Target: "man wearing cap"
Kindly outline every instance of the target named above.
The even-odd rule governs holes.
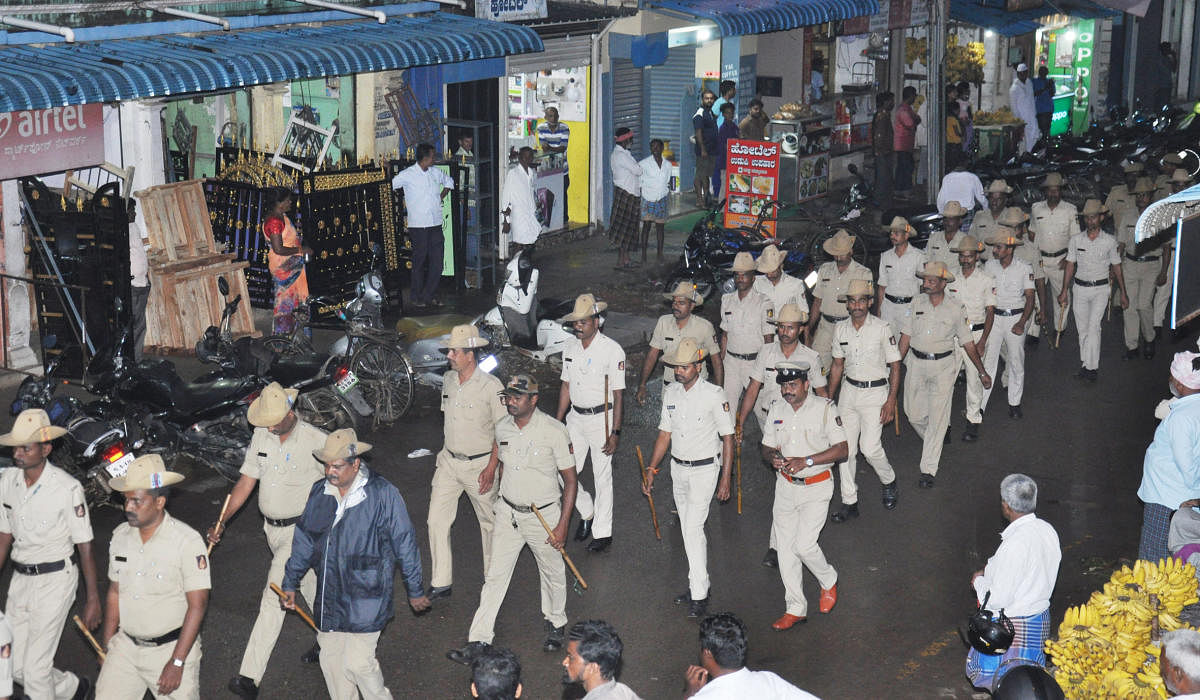
[[[772,301],[764,294],[755,290],[755,263],[749,252],[740,252],[735,257],[732,267],[734,273],[735,291],[722,295],[721,306],[721,340],[720,344],[724,371],[724,389],[731,406],[739,406],[742,392],[748,384],[759,350],[765,343],[770,343],[774,330],[769,323],[774,314]]]
[[[991,387],[991,379],[984,367],[973,339],[962,304],[952,297],[945,294],[946,285],[956,279],[941,262],[929,262],[921,272],[923,294],[915,300],[909,312],[902,321],[899,349],[902,360],[911,353],[905,385],[905,411],[913,428],[923,440],[918,488],[930,488],[934,486],[946,433],[950,421],[951,403],[959,362],[955,354],[955,340],[959,343],[979,374],[984,388]]]
[[[788,255],[772,243],[764,248],[756,263],[756,270],[763,275],[754,279],[753,290],[764,294],[770,301],[770,312],[776,312],[786,304],[791,303],[796,305],[807,314],[808,308],[805,285],[802,280],[786,273],[782,267]]]
[[[1191,179],[1186,170],[1176,167],[1171,172],[1170,176],[1163,175],[1164,182],[1157,185],[1155,192],[1153,196],[1153,201],[1157,201],[1177,193],[1187,188],[1191,183]]]
[[[993,259],[986,263],[984,270],[993,280],[995,293],[995,308],[989,342],[984,349],[984,367],[994,373],[1000,357],[1004,356],[1006,364],[1005,377],[1010,418],[1019,418],[1022,414],[1020,407],[1023,395],[1025,355],[1024,333],[1038,327],[1037,323],[1028,323],[1034,313],[1036,284],[1041,282],[1027,260],[1019,259],[1015,253],[1025,245],[1017,230],[1002,226],[986,243],[993,248]],[[985,411],[992,390],[985,387],[980,402],[980,412]],[[1001,221],[1013,220],[1009,212],[1021,213],[1011,207],[1002,214]]]
[[[955,250],[960,244],[965,234],[961,230],[962,220],[968,211],[956,201],[950,200],[941,211],[943,218],[941,231],[931,232],[925,250],[926,259],[930,262],[942,262],[950,271],[958,266],[958,256]]]
[[[227,685],[232,692],[246,698],[256,698],[267,665],[286,616],[269,584],[278,584],[283,580],[284,567],[291,553],[295,524],[303,510],[313,483],[324,478],[324,469],[313,456],[313,451],[323,446],[326,438],[325,432],[300,419],[292,408],[299,390],[283,388],[278,382],[271,382],[247,409],[247,419],[255,428],[238,480],[231,492],[222,519],[208,531],[208,540],[212,545],[219,542],[229,521],[239,512],[257,485],[259,506],[264,522],[263,527],[272,556],[257,616],[248,641],[239,672]],[[311,606],[316,592],[315,577],[309,572],[301,583],[301,592]],[[314,648],[302,658],[308,663],[316,663],[319,650]]]
[[[1016,74],[1009,90],[1009,102],[1012,113],[1018,119],[1024,121],[1024,131],[1020,149],[1022,153],[1032,151],[1041,134],[1038,126],[1036,105],[1032,82],[1029,78],[1029,70],[1027,64],[1021,63],[1016,66]]]
[[[430,600],[451,596],[453,576],[453,553],[451,545],[451,529],[455,521],[461,495],[466,494],[478,521],[482,544],[484,571],[490,559],[498,460],[494,435],[495,425],[507,415],[498,394],[503,388],[501,381],[478,366],[479,355],[489,343],[472,323],[453,327],[445,350],[451,369],[444,375],[441,408],[444,415],[444,446],[437,454],[435,471],[432,479],[428,519],[431,560]]]
[[[777,366],[776,380],[780,385],[783,400],[773,404],[763,431],[762,456],[778,473],[772,517],[772,528],[777,534],[780,572],[785,590],[786,612],[771,625],[778,632],[807,621],[807,602],[803,589],[803,568],[807,566],[820,585],[819,612],[830,613],[837,601],[837,572],[827,561],[818,543],[833,493],[832,466],[848,457],[847,438],[833,400],[809,395],[808,378],[811,366],[807,363],[783,362]],[[859,291],[858,299],[868,300],[871,293]]]
[[[979,269],[979,255],[985,245],[973,236],[969,235],[964,237],[954,249],[958,256],[959,273],[956,279],[947,286],[947,291],[963,305],[977,351],[984,357],[984,366],[990,376],[996,372],[996,365],[987,365],[987,349],[993,326],[996,303],[995,282],[989,274]],[[966,372],[965,416],[967,423],[962,437],[963,441],[972,442],[978,439],[978,427],[982,420],[984,391],[978,375],[973,372]],[[960,345],[958,352],[961,365],[965,366],[971,362]]]
[[[820,357],[820,369],[813,374],[827,372],[831,359],[831,350],[834,325],[849,317],[844,304],[838,300],[847,290],[851,280],[858,279],[872,282],[873,278],[871,271],[852,258],[856,238],[843,229],[839,229],[834,235],[823,242],[822,247],[827,254],[833,257],[832,261],[823,263],[818,270],[818,281],[813,291],[814,300],[806,327],[806,342]]]
[[[1124,338],[1126,350],[1125,359],[1137,358],[1139,347],[1139,334],[1144,344],[1141,349],[1145,359],[1152,359],[1155,353],[1154,306],[1155,289],[1160,279],[1164,280],[1170,265],[1170,256],[1164,254],[1163,246],[1156,241],[1148,241],[1139,247],[1136,237],[1136,225],[1140,216],[1150,204],[1154,193],[1153,185],[1149,178],[1138,178],[1130,193],[1134,198],[1134,206],[1124,208],[1116,213],[1115,220],[1117,246],[1123,257],[1122,266],[1131,305],[1123,314]]]
[[[469,630],[467,646],[446,652],[448,659],[468,666],[493,641],[495,622],[521,551],[528,546],[534,557],[540,577],[541,610],[547,635],[543,644],[543,651],[558,651],[565,643],[566,573],[561,551],[565,543],[577,490],[576,464],[566,426],[537,409],[539,388],[535,378],[520,373],[510,379],[503,392],[508,415],[496,425],[496,436],[503,475],[495,511],[497,525],[493,531],[492,556],[487,569],[478,607]],[[549,538],[534,506],[553,532]]]
[[[1143,175],[1145,168],[1141,162],[1127,162],[1123,167],[1124,182],[1111,187],[1104,204],[1115,215],[1119,215],[1124,208],[1136,206],[1132,192],[1138,181]]]
[[[923,267],[926,261],[925,253],[908,243],[913,230],[906,219],[896,216],[887,228],[892,247],[880,255],[878,285],[876,291],[876,306],[880,316],[890,327],[893,339],[898,339],[899,320],[906,313],[912,301],[920,290],[916,275]],[[835,342],[832,357],[837,357]]]
[[[856,475],[856,454],[861,451],[880,479],[883,505],[889,510],[896,508],[898,497],[896,475],[883,449],[881,438],[883,426],[895,418],[900,377],[900,355],[892,329],[887,322],[869,313],[873,296],[870,282],[852,281],[844,299],[851,318],[838,324],[835,329],[829,384],[830,396],[838,396],[838,411],[841,415],[848,447],[847,458],[839,464],[842,508],[832,516],[833,521],[840,523],[858,515]]]
[[[1035,202],[1031,207],[1032,217],[1030,228],[1039,251],[1041,267],[1048,283],[1047,290],[1055,298],[1045,300],[1043,308],[1053,308],[1052,313],[1046,313],[1046,321],[1056,329],[1065,327],[1067,306],[1070,302],[1069,295],[1062,301],[1062,292],[1069,289],[1063,281],[1070,239],[1079,233],[1078,210],[1074,205],[1061,199],[1062,176],[1055,172],[1047,175],[1042,184],[1046,197],[1044,201]]]
[[[391,698],[375,655],[379,634],[393,616],[393,579],[397,565],[401,567],[410,607],[416,614],[430,609],[430,601],[425,595],[419,549],[404,499],[394,485],[367,467],[361,456],[371,449],[371,444],[360,442],[352,428],[333,431],[313,456],[325,465],[325,479],[314,484],[295,531],[293,545],[281,587],[285,609],[296,609],[295,595],[301,580],[310,569],[316,572],[319,593],[312,608],[320,651],[320,665],[331,700],[369,699]]]
[[[591,552],[602,552],[612,544],[613,507],[612,456],[619,445],[623,414],[623,400],[625,385],[625,352],[619,343],[600,332],[600,315],[609,307],[606,302],[596,300],[592,293],[577,296],[573,311],[559,320],[571,326],[576,337],[568,341],[562,355],[561,381],[556,418],[565,422],[573,450],[577,475],[582,472],[589,454],[592,462],[595,499],[582,486],[577,489],[576,505],[582,520],[574,536],[577,541],[593,538],[587,549]]]
[[[124,476],[112,479],[109,486],[124,495],[125,521],[114,530],[109,549],[109,583],[105,616],[99,642],[108,650],[96,685],[96,698],[140,700],[148,689],[157,697],[197,700],[201,697],[199,667],[202,655],[199,631],[207,608],[211,586],[209,562],[203,538],[198,532],[165,511],[171,486],[185,479],[181,474],[168,471],[160,455],[148,453],[132,462]]]
[[[713,382],[720,386],[724,384],[724,369],[715,330],[708,320],[693,314],[694,309],[703,304],[704,298],[691,282],[681,281],[672,292],[663,295],[671,304],[671,313],[659,317],[649,342],[650,347],[643,364],[636,398],[640,406],[646,401],[646,384],[660,356],[671,356],[682,341],[687,338],[693,338],[713,363]],[[668,385],[675,381],[674,373],[668,365],[664,370],[664,382]],[[706,379],[708,375],[707,367],[701,364],[701,376]]]
[[[8,591],[6,611],[13,638],[11,651],[13,678],[24,687],[25,695],[35,700],[59,698],[86,698],[91,682],[72,673],[54,668],[54,659],[66,619],[76,599],[79,573],[83,573],[86,595],[83,618],[89,629],[95,629],[102,616],[92,544],[93,534],[84,492],[80,482],[48,460],[53,440],[67,433],[66,429],[52,425],[44,409],[27,409],[19,414],[9,433],[0,436],[0,445],[12,447],[12,468],[0,473],[0,568],[11,555],[14,570]]]
[[[1169,184],[1174,170],[1180,168],[1184,162],[1178,152],[1168,152],[1158,161],[1156,169],[1157,173],[1154,178],[1154,185],[1156,190],[1163,188]]]
[[[644,494],[650,496],[660,464],[670,450],[670,471],[674,501],[680,522],[685,552],[689,566],[689,590],[675,597],[675,604],[688,603],[687,615],[691,618],[701,618],[708,608],[710,583],[707,566],[707,541],[704,530],[715,487],[717,500],[724,502],[730,498],[734,426],[731,408],[721,388],[702,379],[699,371],[706,353],[693,339],[685,339],[665,361],[675,369],[676,381],[664,391],[658,434],[642,488]]]
[[[997,229],[1001,226],[999,220],[1007,206],[1012,189],[1005,180],[999,178],[992,181],[986,190],[987,206],[976,212],[973,218],[971,226],[971,232],[977,240],[984,241],[996,234]],[[985,251],[980,257],[987,260],[989,251]]]
[[[1086,230],[1071,237],[1066,257],[1065,284],[1072,285],[1075,299],[1074,316],[1079,334],[1080,355],[1082,366],[1077,376],[1092,381],[1097,380],[1100,349],[1101,322],[1110,297],[1109,278],[1110,274],[1117,279],[1121,295],[1120,302],[1122,309],[1129,309],[1129,303],[1121,259],[1116,238],[1100,229],[1100,221],[1107,211],[1096,198],[1085,201],[1083,214]],[[1060,306],[1066,304],[1069,290],[1065,287],[1057,298]]]

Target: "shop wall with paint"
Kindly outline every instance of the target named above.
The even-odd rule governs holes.
[[[306,121],[313,121],[323,128],[338,127],[327,156],[335,164],[345,156],[351,163],[357,159],[355,155],[354,80],[347,76],[333,76],[303,81],[295,81],[290,84],[290,105],[285,105],[285,119],[293,114],[305,119],[305,110],[309,115]],[[271,145],[270,150],[274,150],[277,141]]]

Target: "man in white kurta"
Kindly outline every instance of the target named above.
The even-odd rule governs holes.
[[[1017,66],[1016,76],[1009,89],[1010,108],[1015,117],[1025,121],[1024,134],[1021,146],[1021,152],[1031,151],[1040,134],[1036,119],[1036,109],[1032,83],[1029,77],[1028,67],[1024,62]]]

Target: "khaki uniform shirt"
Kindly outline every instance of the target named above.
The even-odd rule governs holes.
[[[855,328],[851,318],[841,322],[835,326],[831,357],[844,359],[843,376],[862,382],[869,382],[889,377],[890,369],[889,364],[900,360],[899,351],[889,324],[878,317],[868,314],[861,328]]]
[[[790,356],[785,355],[778,339],[761,347],[749,377],[762,384],[755,407],[763,417],[773,402],[782,396],[779,386],[775,381],[777,364],[784,361],[807,362],[809,366],[810,391],[827,385],[827,378],[821,370],[820,357],[815,351],[802,343],[798,343]]]
[[[983,270],[993,279],[996,301],[996,308],[1000,310],[1009,310],[1024,309],[1025,303],[1025,290],[1031,290],[1035,288],[1034,281],[1037,277],[1037,273],[1025,261],[1016,259],[1015,255],[1006,269],[999,261],[994,259],[986,263]]]
[[[607,400],[610,405],[614,402],[614,391],[625,390],[625,352],[618,342],[598,331],[589,346],[584,348],[581,339],[575,338],[569,340],[562,354],[563,363],[559,380],[570,383],[569,392],[571,403],[582,408],[590,408],[602,405]],[[604,376],[608,377],[608,397],[604,395]]]
[[[1111,189],[1106,199],[1104,204],[1114,215],[1119,211],[1127,207],[1135,207],[1135,196],[1130,193],[1127,185],[1123,184],[1118,184]]]
[[[499,379],[476,366],[471,376],[466,382],[459,382],[457,370],[449,370],[444,377],[441,404],[441,409],[444,414],[444,448],[458,454],[469,456],[490,452],[495,438],[495,425],[509,414],[498,396],[504,387]]]
[[[1069,239],[1080,232],[1077,208],[1069,202],[1061,201],[1052,211],[1044,200],[1032,204],[1031,212],[1030,229],[1034,232],[1038,249],[1042,253],[1060,253],[1056,255],[1041,255],[1043,264],[1052,262],[1056,264],[1064,249],[1068,248]]]
[[[15,468],[5,469],[0,475],[0,531],[13,536],[11,559],[20,564],[39,564],[60,561],[71,556],[75,545],[93,540],[93,533],[82,486],[77,479],[47,461],[41,475],[32,487],[26,488],[23,469]]]
[[[119,605],[120,629],[133,636],[141,638],[158,637],[181,627],[187,610],[186,592],[211,589],[210,569],[204,541],[198,531],[164,512],[164,518],[148,541],[143,543],[139,530],[126,523],[120,524],[113,533],[109,554],[109,580],[119,584]]]
[[[852,259],[844,272],[839,272],[836,262],[832,261],[822,264],[818,271],[819,279],[813,293],[814,297],[821,299],[821,314],[837,318],[844,317],[848,315],[844,302],[838,301],[838,297],[844,295],[848,290],[850,281],[857,279],[873,282],[873,277],[869,269]]]
[[[784,272],[777,283],[773,284],[763,274],[756,278],[752,289],[765,295],[771,302],[771,309],[776,312],[788,303],[794,303],[807,314],[809,307],[806,296],[806,289],[803,281]]]
[[[833,401],[810,394],[799,408],[795,409],[783,400],[772,406],[763,429],[762,445],[779,450],[785,458],[804,457],[818,453],[847,440],[837,408]],[[827,462],[802,469],[793,477],[804,478],[816,475],[828,470],[831,465]]]
[[[932,354],[950,351],[955,348],[955,338],[961,343],[974,342],[967,320],[965,310],[960,302],[952,295],[945,295],[941,303],[934,307],[927,294],[922,294],[916,299],[900,322],[900,330],[903,335],[908,335],[910,339],[910,347],[923,353]]]
[[[681,383],[675,383],[665,389],[658,430],[671,433],[671,455],[676,458],[691,461],[715,457],[720,461],[722,454],[722,436],[734,434],[734,417],[723,388],[699,378],[688,391]]]
[[[1032,272],[1034,280],[1045,279],[1045,273],[1041,265],[1041,257],[1040,252],[1036,244],[1024,238],[1024,244],[1015,247],[1013,255],[1014,261],[1021,261],[1029,265]],[[993,278],[999,279],[993,274]]]
[[[1085,232],[1077,234],[1071,238],[1066,260],[1076,264],[1075,279],[1088,282],[1108,281],[1111,265],[1118,265],[1122,262],[1117,249],[1116,237],[1101,231],[1093,241]]]
[[[929,236],[925,251],[927,260],[931,262],[939,261],[944,263],[948,269],[952,272],[958,269],[958,253],[952,249],[959,247],[965,235],[960,231],[956,232],[948,244],[943,231],[934,231]]]
[[[921,280],[915,275],[922,270],[926,260],[925,253],[909,243],[903,256],[897,254],[894,247],[885,251],[880,255],[878,284],[888,296],[900,298],[911,298],[919,295]]]
[[[947,292],[956,297],[965,309],[968,321],[973,325],[985,322],[987,307],[995,307],[997,303],[994,279],[977,264],[975,269],[969,277],[964,275],[961,271],[957,274],[956,279],[947,286]]]
[[[1123,245],[1124,254],[1128,256],[1139,256],[1136,238],[1136,225],[1141,212],[1135,207],[1131,207],[1122,210],[1115,214],[1115,237],[1118,243]],[[1162,252],[1161,248],[1152,248],[1147,245],[1144,250],[1140,251],[1140,255],[1160,259]]]
[[[540,506],[560,501],[559,471],[575,468],[575,459],[566,426],[536,408],[524,428],[517,427],[514,417],[508,415],[496,425],[496,439],[503,470],[499,489],[500,495],[511,503],[526,507],[532,504]]]
[[[706,356],[719,354],[720,349],[715,339],[715,330],[709,321],[694,314],[690,316],[681,330],[672,314],[667,314],[660,317],[654,329],[649,343],[650,347],[661,350],[665,358],[673,355],[682,339],[690,337],[696,340],[698,346],[706,352]],[[664,380],[669,383],[674,382],[674,369],[667,365],[664,369]],[[701,379],[708,376],[707,363],[701,363]]]
[[[754,354],[762,346],[764,336],[773,336],[774,330],[768,321],[773,315],[772,301],[765,295],[751,288],[744,299],[739,298],[739,292],[735,291],[722,296],[720,329],[727,334],[726,345],[727,351],[743,354]]]
[[[259,481],[258,497],[260,510],[265,517],[282,520],[299,516],[303,511],[314,483],[325,478],[324,467],[313,455],[313,450],[323,449],[327,436],[325,432],[302,420],[298,421],[283,443],[265,427],[256,427],[240,472]]]
[[[985,255],[991,256],[991,246],[986,244],[987,239],[992,237],[997,234],[1000,226],[989,207],[976,212],[972,221],[970,228],[970,234],[986,246],[984,251],[980,254],[981,258]]]

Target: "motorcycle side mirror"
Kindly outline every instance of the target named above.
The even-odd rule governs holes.
[[[224,276],[219,276],[217,282],[218,290],[222,296],[227,296],[230,291],[230,287],[228,282]]]
[[[858,175],[858,169],[856,165],[857,164],[852,163],[848,165],[848,171],[852,174]]]

